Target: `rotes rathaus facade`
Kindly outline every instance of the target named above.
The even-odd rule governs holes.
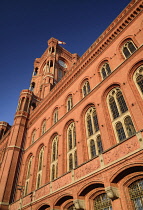
[[[136,210],[143,209],[143,11],[143,0],[132,0],[121,13],[80,58],[76,53],[72,54],[65,49],[57,39],[51,37],[48,41],[48,47],[41,58],[36,58],[34,64],[34,69],[29,89],[22,90],[19,99],[12,127],[7,122],[0,121],[0,210],[97,210]]]

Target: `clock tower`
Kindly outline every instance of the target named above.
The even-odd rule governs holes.
[[[48,42],[48,47],[44,53],[41,57],[42,58],[36,58],[34,64],[34,69],[31,81],[30,88],[29,88],[34,94],[35,95],[41,98],[45,98],[45,97],[64,76],[72,67],[77,61],[79,57],[76,53],[72,54],[58,44],[59,43],[57,39],[53,38],[51,38]]]

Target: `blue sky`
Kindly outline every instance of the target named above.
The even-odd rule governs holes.
[[[47,47],[47,42],[52,36],[67,43],[64,47],[72,53],[78,53],[80,57],[117,16],[131,0],[55,0],[5,0],[7,1],[2,0],[0,8],[0,88],[1,92],[0,107],[0,121],[5,121],[12,125],[19,95],[22,89],[28,89],[33,71],[33,63],[35,59],[41,56]]]

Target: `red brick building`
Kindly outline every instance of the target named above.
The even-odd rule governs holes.
[[[20,209],[27,210],[44,210],[48,209],[55,210],[71,210],[75,209],[94,210],[126,210],[143,209],[143,105],[143,0],[132,0],[122,12],[80,58],[77,54],[72,54],[62,47],[55,38],[51,38],[48,42],[48,48],[41,57],[36,59],[34,63],[34,69],[29,90],[24,90],[21,92],[13,125],[10,127],[8,123],[0,121],[0,210],[16,210]]]

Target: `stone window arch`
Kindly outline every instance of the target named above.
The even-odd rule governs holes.
[[[52,146],[51,161],[51,180],[53,180],[57,178],[58,176],[58,135],[57,135],[53,138],[52,142]]]
[[[44,147],[42,147],[39,153],[38,158],[38,168],[37,172],[36,185],[36,189],[37,189],[41,186],[42,176],[43,163],[44,153]]]
[[[137,49],[136,45],[134,44],[132,40],[127,40],[122,47],[122,52],[125,58],[127,58],[131,56]]]
[[[67,133],[67,157],[68,167],[67,165],[68,170],[71,170],[75,168],[75,166],[76,168],[78,164],[77,160],[77,156],[76,141],[76,134],[75,123],[73,122],[68,126]]]
[[[86,131],[87,141],[89,157],[92,158],[93,158],[98,155],[102,153],[103,151],[102,143],[101,138],[99,127],[97,115],[96,110],[94,106],[92,106],[86,111],[85,118]]]
[[[90,93],[90,85],[88,80],[87,80],[83,83],[82,88],[82,93],[83,97],[84,97]]]
[[[130,114],[125,100],[121,90],[119,87],[115,87],[117,88],[113,88],[109,93],[107,97],[107,102],[110,114],[112,121],[113,128],[118,142],[119,142],[134,135],[135,134],[135,130]]]
[[[31,156],[28,162],[27,167],[27,171],[26,169],[27,173],[26,171],[26,177],[24,191],[24,195],[27,195],[28,193],[28,189],[30,180],[30,176],[32,163],[32,156]]]
[[[111,70],[110,66],[108,62],[105,62],[102,66],[100,70],[100,71],[102,78],[103,79],[105,79],[109,74],[110,76]]]

